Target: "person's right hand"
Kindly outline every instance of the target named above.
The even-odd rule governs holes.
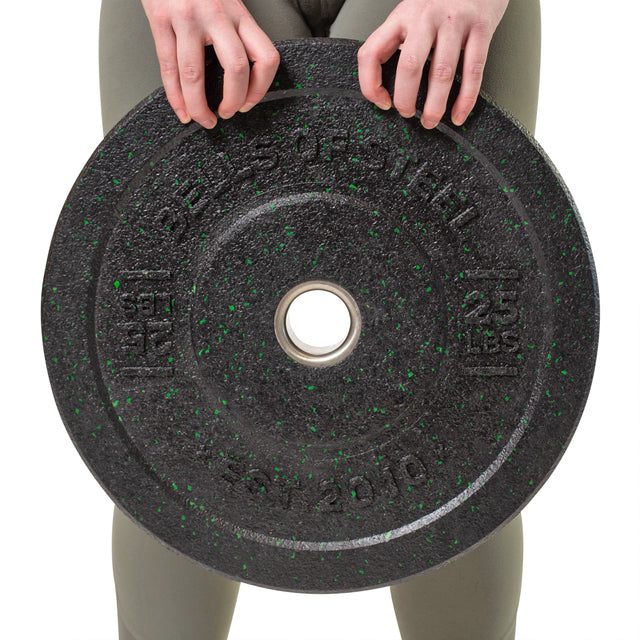
[[[224,71],[223,98],[218,108],[218,116],[230,119],[237,111],[246,112],[261,100],[270,86],[279,65],[279,54],[271,41],[258,25],[240,0],[141,0],[154,37],[163,83],[168,100],[181,122],[186,123],[193,119],[206,128],[213,128],[218,120],[207,104],[204,83],[204,46],[212,45]]]

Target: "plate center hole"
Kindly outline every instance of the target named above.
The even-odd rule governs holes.
[[[338,295],[326,290],[315,289],[300,294],[291,303],[287,311],[285,320],[287,333],[291,341],[301,350],[312,355],[325,355],[333,351],[342,345],[348,336],[351,325],[351,319],[349,311],[346,305]]]

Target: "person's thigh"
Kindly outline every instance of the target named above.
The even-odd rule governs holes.
[[[162,84],[153,38],[140,0],[103,0],[101,8],[99,40],[99,66],[102,118],[104,133],[108,131],[133,107]]]
[[[482,85],[483,92],[525,126],[531,134],[535,133],[540,72],[541,40],[541,21],[539,0],[510,0],[504,16],[496,31],[490,47]]]
[[[332,25],[330,31],[330,37],[354,39],[363,41],[384,22],[393,9],[399,4],[401,0],[350,0],[346,0]]]
[[[301,13],[297,0],[244,0],[245,5],[263,31],[264,31],[272,41],[292,39],[311,36],[311,32]]]

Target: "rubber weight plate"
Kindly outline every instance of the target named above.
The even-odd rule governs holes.
[[[474,546],[515,516],[544,482],[566,448],[584,407],[593,372],[598,328],[598,300],[593,260],[580,218],[561,179],[537,144],[500,109],[481,98],[465,126],[424,130],[417,119],[379,110],[360,95],[355,42],[330,40],[281,42],[282,67],[262,104],[207,131],[196,124],[179,125],[161,90],[140,104],[104,139],[82,172],[62,211],[47,262],[42,305],[44,342],[50,378],[62,417],[81,455],[115,503],[160,540],[198,562],[246,582],[298,591],[340,591],[385,585],[425,571]],[[318,285],[341,295],[351,310],[352,330],[349,348],[325,361],[287,349],[286,298]],[[208,65],[211,103],[219,102],[220,68]],[[392,89],[396,57],[385,66],[385,84]]]

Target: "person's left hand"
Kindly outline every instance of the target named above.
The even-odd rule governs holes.
[[[427,96],[420,122],[427,128],[435,128],[444,114],[461,51],[464,48],[463,71],[461,88],[452,110],[452,122],[457,125],[463,124],[476,102],[480,89],[490,42],[508,4],[508,0],[403,0],[390,14],[387,19],[363,44],[358,53],[360,86],[364,96],[384,110],[393,106],[389,93],[381,84],[381,67],[401,45],[394,92],[394,103],[402,117],[412,117],[416,112],[417,94],[424,67],[432,46],[434,50],[429,71]]]

